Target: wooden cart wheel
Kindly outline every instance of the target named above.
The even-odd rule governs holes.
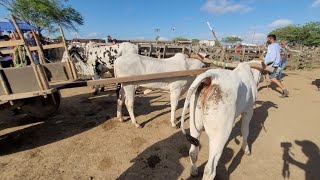
[[[57,91],[52,94],[48,95],[46,99],[42,96],[34,97],[35,98],[30,98],[26,100],[24,105],[21,108],[25,113],[33,117],[38,118],[46,118],[56,112],[59,107],[61,98],[60,92],[58,91]]]

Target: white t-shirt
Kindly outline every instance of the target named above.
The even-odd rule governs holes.
[[[280,66],[281,61],[281,57],[280,53],[281,49],[280,45],[277,43],[273,43],[268,46],[268,50],[264,60],[265,64],[268,64],[272,62],[271,66],[273,67],[277,67]]]

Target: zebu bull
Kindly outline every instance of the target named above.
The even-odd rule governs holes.
[[[85,75],[89,75],[93,77],[93,79],[100,79],[104,73],[109,72],[113,75],[114,61],[122,55],[127,54],[138,54],[138,47],[132,43],[126,42],[114,45],[102,45],[94,42],[90,42],[84,46],[86,47],[81,47],[69,46],[68,50],[72,58],[74,58],[76,67],[79,73]],[[63,56],[62,62],[67,61],[67,56],[66,51]],[[99,87],[96,87],[95,94],[99,91]]]
[[[115,62],[115,77],[122,77],[134,75],[139,75],[157,73],[175,71],[193,69],[198,69],[204,66],[204,64],[198,60],[187,60],[183,54],[179,53],[174,56],[170,58],[166,59],[159,59],[138,55],[136,54],[124,55],[118,58]],[[171,78],[145,81],[141,82],[135,82],[123,83],[120,92],[120,98],[118,99],[117,112],[117,116],[120,121],[123,121],[122,114],[122,107],[124,100],[133,124],[137,127],[141,127],[136,121],[133,110],[134,106],[135,91],[137,87],[141,87],[149,89],[161,89],[170,92],[171,110],[171,123],[174,128],[176,126],[175,122],[175,112],[178,102],[179,97],[189,82],[189,85],[194,78],[190,77],[176,77]]]
[[[232,71],[219,69],[209,70],[198,76],[189,88],[185,102],[181,118],[181,127],[182,131],[186,136],[191,145],[189,153],[191,164],[191,175],[198,175],[198,170],[196,164],[197,157],[199,152],[199,138],[202,131],[205,130],[209,138],[209,158],[205,167],[203,179],[214,179],[216,172],[216,168],[224,147],[229,137],[237,116],[242,115],[242,124],[241,131],[243,138],[242,148],[247,155],[251,154],[248,146],[247,139],[249,132],[249,124],[253,114],[253,109],[257,96],[258,91],[257,86],[261,79],[261,73],[259,70],[251,68],[248,63],[241,63]],[[190,135],[185,133],[184,124],[185,115],[190,102]]]

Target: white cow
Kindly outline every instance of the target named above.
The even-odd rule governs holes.
[[[246,154],[251,154],[247,143],[247,139],[249,132],[249,124],[253,114],[253,109],[256,99],[258,91],[257,86],[261,79],[261,73],[259,70],[250,68],[249,63],[241,63],[233,71],[220,69],[209,70],[198,76],[189,88],[185,102],[181,118],[181,125],[182,131],[186,136],[191,145],[189,153],[191,164],[191,175],[198,175],[198,170],[196,164],[195,165],[199,151],[199,138],[202,131],[205,130],[209,138],[209,158],[204,171],[203,179],[214,179],[216,172],[216,167],[226,143],[232,130],[236,117],[242,114],[242,124],[241,131],[243,138],[242,148]],[[190,135],[185,133],[184,124],[185,114],[189,104],[190,102]],[[262,63],[256,61],[251,63]]]
[[[184,54],[179,53],[174,56],[170,58],[166,59],[158,59],[134,54],[128,55],[124,55],[118,58],[115,62],[115,77],[123,77],[135,75],[139,75],[157,73],[175,71],[185,70],[192,69],[198,69],[204,66],[204,64],[198,60],[186,60]],[[171,123],[174,128],[176,126],[175,122],[175,112],[179,97],[181,94],[183,89],[187,86],[188,81],[190,85],[194,78],[190,77],[179,77],[175,78],[171,78],[154,80],[150,80],[142,82],[135,82],[123,83],[120,92],[120,98],[118,99],[117,112],[117,116],[121,122],[123,121],[122,114],[122,106],[124,100],[133,124],[137,127],[141,127],[136,121],[133,110],[134,108],[134,103],[135,91],[137,87],[140,87],[150,89],[161,89],[170,92],[171,108]]]
[[[128,42],[112,45],[101,44],[93,42],[90,42],[84,46],[86,47],[77,47],[72,45],[67,48],[73,59],[74,57],[76,67],[79,73],[83,73],[83,75],[89,75],[93,77],[93,79],[100,79],[101,75],[109,71],[113,75],[114,62],[119,56],[126,54],[138,54],[138,46]],[[63,56],[62,62],[67,61],[67,56],[66,51]],[[99,91],[99,87],[96,87],[95,94]]]

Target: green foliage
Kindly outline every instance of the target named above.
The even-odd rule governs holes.
[[[319,46],[320,44],[320,22],[312,22],[302,25],[292,25],[281,28],[279,28],[270,32],[270,34],[274,34],[276,35],[278,40],[283,40],[296,44],[301,44],[307,46]]]
[[[233,44],[237,42],[242,42],[242,39],[236,36],[231,36],[223,38],[222,37],[222,42],[228,43],[232,43]]]
[[[195,45],[199,44],[199,41],[201,40],[197,39],[193,39],[191,40],[193,45]]]
[[[221,43],[219,41],[215,40],[215,45],[216,47],[220,47],[221,45]]]
[[[0,4],[9,10],[14,16],[23,21],[31,25],[33,25],[41,29],[46,29],[49,33],[56,32],[58,25],[60,25],[65,28],[70,29],[77,30],[75,25],[84,25],[83,18],[80,13],[71,7],[67,7],[62,3],[68,0],[0,0]]]
[[[174,41],[189,41],[189,39],[182,37],[177,37],[172,40]]]

